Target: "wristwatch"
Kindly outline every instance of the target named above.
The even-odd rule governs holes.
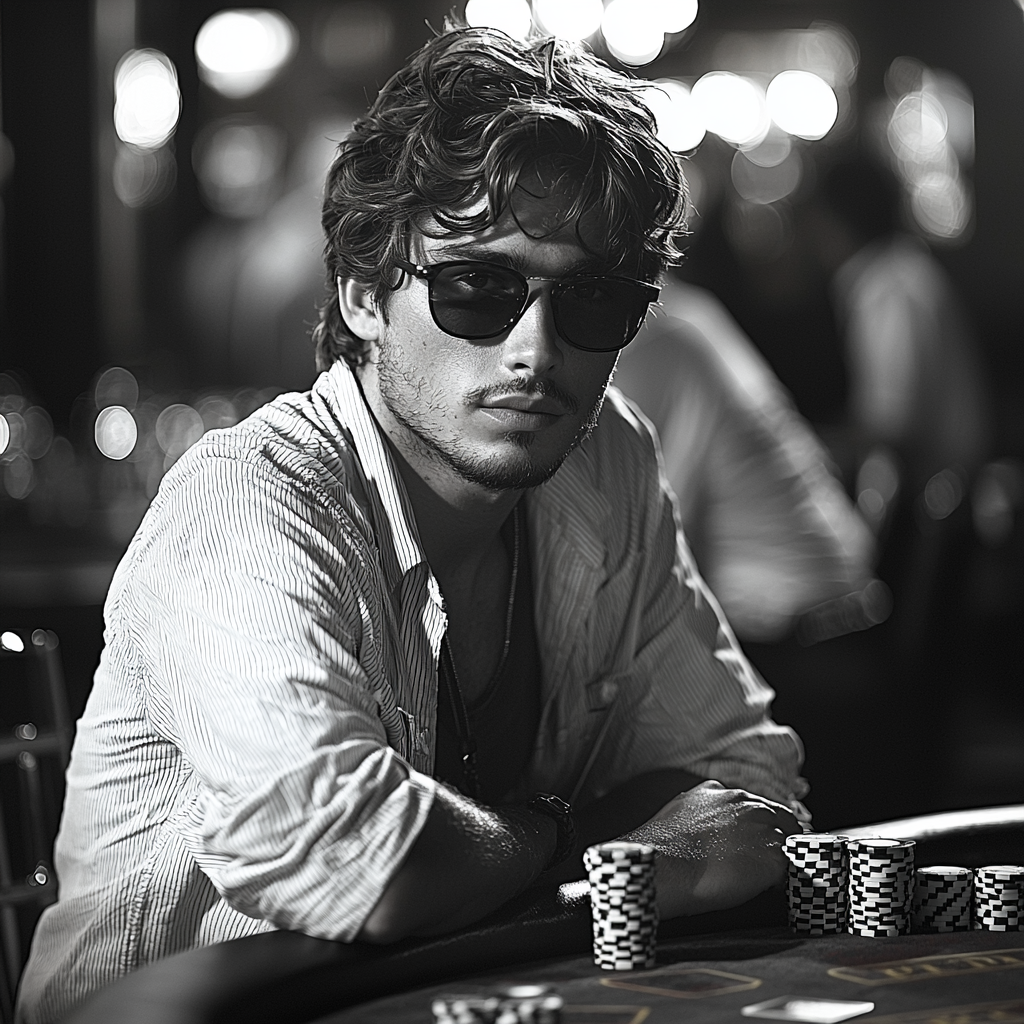
[[[526,804],[530,809],[553,819],[557,827],[556,847],[544,870],[548,870],[564,862],[574,851],[577,838],[577,829],[570,804],[556,795],[548,793],[538,793]]]

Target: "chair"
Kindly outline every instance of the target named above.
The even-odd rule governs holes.
[[[72,731],[57,636],[51,631],[39,629],[32,632],[11,629],[0,634],[0,952],[0,1012],[5,1022],[13,1018],[13,998],[35,923],[42,908],[56,899],[56,883],[51,861],[64,775],[68,760]]]

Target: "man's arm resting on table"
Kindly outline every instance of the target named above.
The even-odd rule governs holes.
[[[577,854],[593,843],[618,838],[650,844],[658,851],[658,907],[665,918],[737,906],[785,878],[785,861],[780,847],[785,836],[801,828],[787,807],[745,791],[702,780],[682,770],[666,769],[634,778],[580,814]],[[363,926],[359,939],[385,944],[412,935],[442,934],[474,923],[536,880],[553,883],[583,875],[576,854],[555,870],[543,872],[557,844],[555,821],[527,809],[483,807],[440,785],[425,826]]]
[[[413,935],[441,934],[461,928],[485,916],[529,885],[543,871],[555,849],[557,829],[554,820],[526,809],[484,807],[439,784],[426,822],[408,854],[363,925],[358,939],[385,944]]]

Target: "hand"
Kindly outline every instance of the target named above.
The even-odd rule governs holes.
[[[787,863],[781,847],[786,836],[802,830],[788,807],[744,790],[724,788],[719,782],[707,781],[676,796],[643,825],[621,838],[648,844],[657,850],[656,873],[659,912],[664,919],[735,907],[786,878]]]

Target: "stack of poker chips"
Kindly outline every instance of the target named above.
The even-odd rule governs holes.
[[[846,837],[824,833],[802,833],[788,836],[783,847],[788,861],[788,877],[787,888],[789,923],[794,932],[812,935],[840,934],[846,930],[848,873],[846,850]]]
[[[432,1004],[435,1024],[561,1024],[563,1000],[550,986],[538,985],[519,985],[480,996],[466,995],[452,995],[437,997]]]
[[[970,930],[972,901],[973,877],[971,869],[955,866],[932,866],[917,869],[916,874],[912,919],[914,932],[950,932]]]
[[[877,938],[903,935],[909,933],[914,884],[914,842],[878,838],[848,841],[849,893],[847,929],[850,934]]]
[[[653,848],[642,844],[626,842],[611,842],[589,847],[583,857],[589,878],[593,925],[594,963],[605,970],[629,970],[655,966],[658,917],[655,896],[655,865]]]
[[[1002,931],[1024,930],[1024,865],[996,865],[977,868],[974,877],[974,928],[979,930]]]

